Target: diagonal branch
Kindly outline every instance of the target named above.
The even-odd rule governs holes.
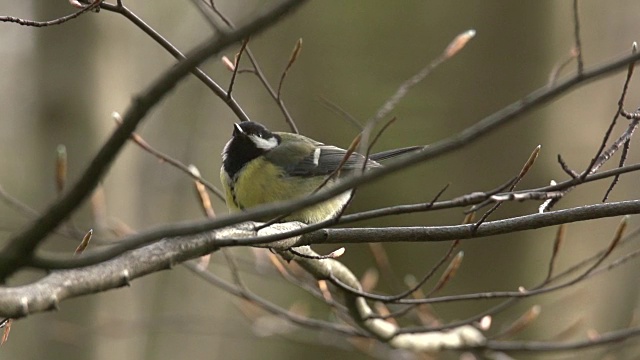
[[[4,282],[9,275],[28,262],[39,243],[75,210],[87,197],[103,177],[125,143],[149,110],[153,107],[190,72],[203,61],[236,42],[271,25],[294,8],[302,4],[305,0],[290,0],[284,2],[267,12],[262,13],[250,22],[234,31],[221,36],[209,39],[200,45],[185,59],[169,69],[148,88],[134,99],[124,116],[122,126],[118,127],[91,162],[80,178],[67,193],[51,206],[25,230],[11,238],[0,254],[0,282]]]

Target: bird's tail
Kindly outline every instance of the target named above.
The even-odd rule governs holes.
[[[407,147],[388,150],[370,155],[369,158],[374,161],[381,161],[408,153],[415,152],[419,151],[425,148],[424,146],[410,146],[412,147]]]

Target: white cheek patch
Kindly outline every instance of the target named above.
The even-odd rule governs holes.
[[[319,159],[321,154],[321,150],[320,148],[316,148],[313,155],[313,161],[314,165],[318,166],[319,162]]]
[[[252,141],[256,146],[257,147],[264,150],[270,150],[274,148],[278,145],[278,140],[274,137],[273,137],[266,139],[260,137],[255,135],[251,135],[248,137],[250,137]]]

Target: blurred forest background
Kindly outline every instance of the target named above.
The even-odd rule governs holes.
[[[346,148],[359,130],[323,105],[319,98],[328,99],[364,123],[405,80],[438,55],[457,34],[475,28],[477,36],[466,48],[413,89],[392,114],[399,119],[378,142],[376,150],[430,143],[456,133],[547,83],[553,67],[567,58],[574,43],[571,1],[420,1],[313,1],[251,41],[252,49],[270,80],[276,85],[297,39],[303,38],[303,48],[284,85],[283,99],[304,135]],[[176,61],[151,39],[119,15],[104,11],[85,15],[62,25],[36,29],[0,22],[0,184],[4,190],[39,212],[55,199],[54,162],[58,145],[65,144],[69,159],[69,178],[75,179],[115,127],[110,113],[124,111],[134,96]],[[62,302],[60,311],[32,315],[14,323],[9,340],[0,350],[0,359],[284,359],[369,358],[331,335],[293,327],[273,334],[247,318],[248,307],[236,299],[178,267],[134,281],[130,287]],[[539,159],[519,188],[543,186],[567,178],[555,160],[560,153],[576,171],[585,168],[595,153],[614,113],[624,77],[623,72],[581,88],[462,149],[360,189],[350,212],[389,205],[429,201],[446,183],[452,183],[444,198],[491,189],[516,175],[534,148],[543,145]],[[103,183],[110,223],[96,225],[88,203],[72,219],[75,225],[102,238],[114,238],[108,227],[120,223],[137,230],[203,216],[190,178],[129,143]],[[147,117],[138,132],[156,148],[200,169],[204,177],[217,184],[221,151],[238,118],[195,77],[188,77]],[[493,320],[496,327],[514,320],[535,303],[543,305],[540,317],[519,338],[548,340],[577,323],[573,338],[583,338],[589,328],[599,332],[627,326],[638,310],[638,261],[561,292],[529,299]],[[464,241],[465,259],[458,274],[443,294],[515,289],[544,279],[556,228]],[[587,67],[629,53],[632,42],[640,40],[640,1],[620,0],[613,2],[581,1],[580,10],[584,59]],[[210,36],[211,28],[189,0],[164,2],[129,0],[123,3],[183,52]],[[243,277],[253,291],[284,306],[308,306],[313,315],[326,317],[326,307],[271,272],[255,267],[252,249],[233,249],[240,260]],[[407,276],[421,276],[444,252],[448,244],[385,244],[397,279],[382,279],[380,291],[394,291]],[[613,218],[569,225],[566,243],[560,253],[558,268],[563,268],[607,246],[620,219]],[[250,118],[276,130],[289,131],[280,111],[254,76],[242,73],[236,83],[235,96]],[[33,1],[2,1],[0,14],[47,21],[75,11],[65,1]],[[358,226],[459,224],[464,216],[461,209],[384,218]],[[272,2],[268,1],[215,1],[220,10],[238,24]],[[496,303],[489,300],[437,305],[434,310],[445,320],[463,319]],[[587,185],[570,194],[557,208],[599,203],[609,182]],[[358,275],[376,264],[367,245],[348,245],[342,260]],[[7,205],[0,205],[0,244],[30,220]],[[633,199],[640,195],[637,174],[625,175],[610,200]],[[504,205],[491,219],[537,212],[538,202],[523,202]],[[231,74],[217,58],[201,67],[225,88]],[[71,253],[80,240],[53,236],[46,243],[45,249]],[[210,268],[220,276],[228,276],[224,259],[215,253]],[[638,106],[640,86],[634,81],[626,103]],[[12,278],[12,286],[43,274],[24,271]],[[227,212],[224,203],[215,199],[217,213]],[[629,163],[639,162],[634,144]],[[599,358],[603,354],[597,350],[585,354]],[[238,46],[223,55],[233,58]],[[554,354],[553,358],[571,358],[568,354]],[[563,74],[575,71],[573,63]],[[316,247],[323,252],[336,247]]]

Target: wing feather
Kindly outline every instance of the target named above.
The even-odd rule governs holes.
[[[346,150],[332,146],[322,145],[317,148],[319,153],[315,151],[309,155],[303,158],[298,162],[287,167],[287,173],[293,176],[325,176],[331,174],[339,167],[347,153]],[[342,170],[349,172],[356,170],[362,169],[364,163],[365,157],[357,153],[352,153],[342,166]],[[367,166],[370,167],[376,167],[381,165],[373,161],[369,160]]]
[[[299,136],[293,141],[283,141],[280,146],[265,155],[268,160],[285,169],[285,172],[291,176],[309,177],[316,176],[325,176],[331,174],[339,167],[347,153],[346,150],[333,146],[325,145],[314,140]],[[346,173],[362,169],[365,158],[362,154],[352,153],[343,165],[342,169]],[[367,167],[378,167],[381,165],[372,160],[368,160]],[[280,135],[284,137],[289,134],[284,135]]]

